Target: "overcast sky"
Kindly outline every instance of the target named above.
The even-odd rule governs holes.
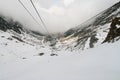
[[[80,24],[93,16],[106,9],[107,8],[108,8],[120,0],[33,0],[37,8],[38,9],[40,14],[50,33],[59,32],[63,32],[67,30]],[[19,0],[0,0],[0,14],[2,14],[6,16],[12,17],[16,20],[20,21],[21,23],[25,25],[25,27],[42,32],[46,32],[46,30],[44,29],[42,24],[35,11],[30,3],[30,1],[28,0],[21,0],[26,7],[28,8],[31,13],[41,25],[37,24],[32,18],[26,11],[18,1]]]

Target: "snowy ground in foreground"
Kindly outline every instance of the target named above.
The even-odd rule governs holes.
[[[104,44],[96,48],[87,50],[82,52],[72,52],[62,51],[56,52],[60,55],[52,57],[48,55],[51,53],[48,51],[50,51],[48,47],[38,49],[33,46],[31,46],[27,44],[20,43],[15,43],[15,40],[11,41],[7,40],[4,38],[0,38],[0,80],[120,80],[120,41],[116,42],[112,44]],[[36,56],[39,52],[43,52],[42,51],[46,53],[45,55],[41,56]],[[27,59],[22,59],[24,57]]]

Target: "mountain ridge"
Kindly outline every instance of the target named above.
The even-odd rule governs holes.
[[[36,44],[41,45],[39,44],[44,44],[51,47],[53,49],[59,50],[62,49],[69,50],[70,48],[71,52],[73,50],[82,50],[95,47],[96,45],[100,45],[105,38],[108,32],[108,29],[110,25],[111,21],[112,18],[115,17],[120,16],[120,2],[119,2],[107,9],[95,16],[91,18],[82,24],[76,27],[69,30],[62,35],[57,34],[53,35],[47,36],[38,32],[29,30],[24,28],[25,27],[18,22],[14,22],[12,19],[8,21],[6,21],[2,15],[0,18],[0,29],[4,31],[10,31],[16,37],[12,37],[21,41],[25,41],[27,43],[34,44],[32,45]]]
[[[63,41],[65,40],[66,42],[69,42],[70,39],[75,38],[77,39],[73,40],[73,42],[69,44],[67,43],[65,44],[67,45],[66,48],[68,46],[72,48],[74,51],[74,48],[81,49],[83,50],[83,48],[84,50],[87,44],[87,48],[92,48],[97,44],[99,43],[99,45],[102,43],[106,36],[108,32],[108,30],[110,26],[111,21],[113,17],[119,17],[120,15],[120,0],[119,2],[115,4],[109,8],[105,10],[93,17],[88,20],[82,24],[76,27],[71,29],[64,33],[64,36]],[[66,40],[67,38],[69,40]]]

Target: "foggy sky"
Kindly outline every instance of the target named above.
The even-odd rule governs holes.
[[[67,30],[80,24],[93,16],[104,10],[108,8],[120,0],[33,0],[43,20],[46,25],[46,26],[50,33],[59,32],[63,32]],[[14,18],[14,19],[19,21],[27,28],[45,33],[46,31],[37,15],[29,0],[21,0],[24,4],[29,10],[31,13],[36,19],[39,23],[39,24],[36,23],[17,0],[0,0],[0,14],[10,17]]]

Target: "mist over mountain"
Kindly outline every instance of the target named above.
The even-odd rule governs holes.
[[[73,28],[64,33],[65,38],[68,38],[68,41],[73,38],[74,39],[72,44],[71,44],[73,49],[77,47],[78,49],[80,48],[84,49],[86,47],[86,43],[88,48],[91,47],[91,48],[94,47],[95,44],[100,43],[98,44],[102,43],[102,42],[106,36],[110,27],[111,22],[112,18],[116,17],[120,17],[120,2],[119,2],[109,8],[100,13],[86,21],[75,28]],[[73,44],[75,45],[72,45]]]
[[[0,80],[120,80],[120,46],[120,13],[120,1],[112,6],[91,18],[78,26],[72,26],[75,28],[72,28],[64,33],[50,34],[43,34],[39,30],[29,29],[23,24],[20,22],[16,20],[11,17],[7,17],[5,14],[0,15]],[[111,37],[110,35],[110,41],[102,42],[107,39],[106,38],[110,32],[111,28],[111,23],[113,23],[114,21],[114,23],[113,27],[115,27],[115,31],[113,28],[113,33],[112,35],[116,37]],[[67,5],[68,7],[68,1],[70,0],[65,0],[66,7]],[[34,23],[29,22],[29,23],[33,24]],[[72,2],[75,0],[71,0]],[[118,34],[117,36],[115,35]]]
[[[109,8],[105,10],[93,17],[76,27],[69,30],[63,34],[51,34],[48,36],[45,35],[40,33],[40,32],[33,31],[28,29],[23,26],[25,25],[23,25],[17,21],[15,21],[12,19],[7,19],[6,17],[2,16],[0,18],[0,27],[1,25],[0,29],[6,32],[6,31],[9,32],[9,31],[13,34],[15,31],[15,34],[19,35],[22,37],[16,36],[16,37],[20,38],[22,40],[26,39],[25,41],[28,42],[30,41],[26,41],[27,39],[27,37],[24,35],[28,35],[33,37],[37,39],[38,40],[45,40],[43,41],[49,44],[47,45],[51,45],[58,49],[62,46],[64,46],[61,48],[72,49],[77,49],[77,50],[81,49],[84,50],[82,49],[92,48],[96,45],[100,45],[105,38],[105,36],[106,36],[108,32],[108,28],[110,27],[111,19],[114,17],[119,17],[120,15],[120,2],[119,2],[115,4]],[[36,42],[36,40],[33,40],[33,42]],[[59,48],[58,46],[59,44]]]

